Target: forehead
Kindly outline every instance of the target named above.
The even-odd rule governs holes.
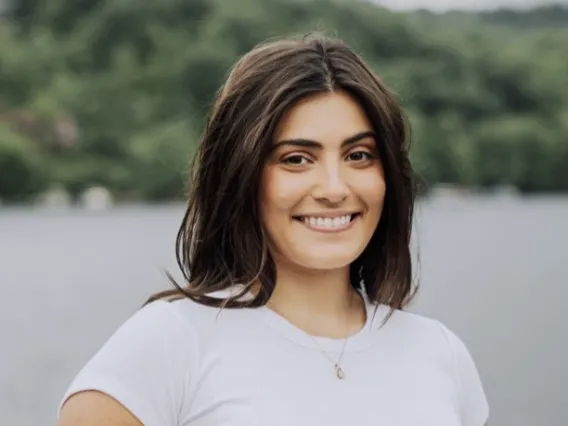
[[[305,139],[317,141],[323,144],[339,144],[344,140],[360,132],[372,130],[372,126],[362,107],[350,96],[344,92],[321,93],[304,99],[286,112],[278,124],[274,136],[274,143],[284,139]]]

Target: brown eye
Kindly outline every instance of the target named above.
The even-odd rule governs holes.
[[[367,161],[373,158],[373,156],[369,153],[365,151],[357,151],[348,155],[348,160],[357,162],[366,161]]]
[[[288,157],[287,157],[281,161],[285,164],[292,165],[304,165],[309,164],[309,160],[305,157],[300,155],[293,155]]]

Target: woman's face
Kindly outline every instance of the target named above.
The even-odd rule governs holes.
[[[269,235],[272,253],[277,265],[283,261],[301,268],[327,270],[346,267],[362,253],[375,231],[381,216],[385,192],[385,181],[372,127],[362,108],[348,94],[337,92],[316,95],[306,99],[289,110],[278,123],[273,140],[273,149],[263,171],[260,198],[263,225]]]

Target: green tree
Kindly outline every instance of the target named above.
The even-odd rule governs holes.
[[[14,0],[0,28],[0,118],[4,140],[0,140],[0,165],[4,198],[30,198],[43,188],[60,184],[74,194],[93,184],[105,185],[121,199],[163,200],[182,197],[190,154],[194,151],[211,99],[234,61],[257,43],[270,38],[316,30],[336,34],[355,47],[397,93],[409,114],[414,136],[411,160],[429,187],[441,183],[484,188],[502,184],[513,185],[526,192],[568,191],[568,88],[565,83],[568,67],[565,52],[568,43],[567,8],[540,8],[527,12],[453,13],[438,15],[426,12],[394,13],[367,1],[321,0],[246,0],[232,3],[222,0],[164,0],[153,2],[130,0],[39,1]],[[73,137],[62,138],[59,126],[65,120],[77,125]],[[22,127],[21,118],[32,121]]]

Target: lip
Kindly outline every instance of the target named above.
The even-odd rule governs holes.
[[[361,219],[362,213],[360,212],[329,212],[324,214],[312,214],[300,215],[294,216],[293,220],[294,220],[301,224],[306,228],[312,231],[322,233],[338,233],[346,231],[352,228],[355,223]],[[325,218],[334,218],[349,215],[354,216],[351,221],[339,227],[333,228],[329,228],[323,227],[313,226],[307,223],[300,218],[311,216]]]

